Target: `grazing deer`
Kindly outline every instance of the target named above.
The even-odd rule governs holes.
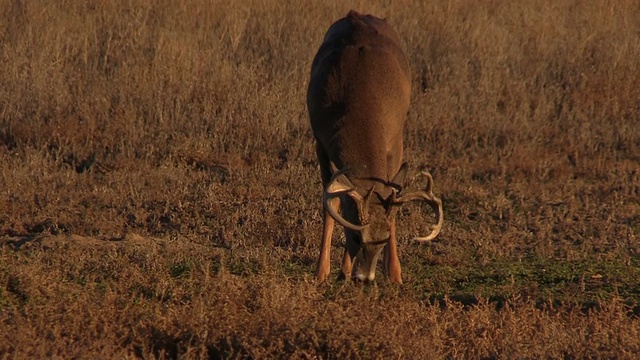
[[[427,181],[426,190],[405,193],[402,188],[408,167],[403,161],[403,129],[410,102],[411,83],[410,66],[400,44],[399,37],[390,25],[383,19],[350,11],[347,16],[334,23],[329,29],[313,61],[307,96],[307,102],[323,184],[324,225],[316,276],[318,282],[324,282],[329,275],[331,239],[335,220],[345,228],[346,243],[340,278],[348,277],[365,282],[374,281],[377,261],[384,247],[384,270],[391,282],[402,283],[401,270],[397,252],[396,225],[396,213],[399,206],[408,201],[423,200],[434,209],[437,221],[429,236],[414,238],[418,241],[430,241],[438,235],[443,223],[442,201],[432,193],[433,180],[429,173],[423,172]]]

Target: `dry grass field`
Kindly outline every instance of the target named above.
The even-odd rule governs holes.
[[[150,1],[0,0],[0,358],[296,358],[531,359],[638,358],[640,351],[640,5],[637,0],[395,1],[305,1],[236,0]],[[408,188],[424,187],[419,170],[429,170],[444,204],[445,224],[440,237],[425,246],[412,243],[410,238],[427,230],[432,216],[429,209],[414,203],[399,214],[399,248],[404,284],[396,287],[381,277],[371,286],[335,281],[344,239],[337,228],[330,283],[317,287],[313,277],[321,233],[321,182],[306,107],[306,89],[312,59],[328,26],[351,8],[388,18],[401,37],[413,69],[413,95],[405,133],[405,157],[412,167]]]

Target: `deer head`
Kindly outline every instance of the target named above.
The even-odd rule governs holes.
[[[443,223],[442,201],[433,194],[433,179],[429,173],[423,172],[427,180],[426,189],[422,191],[404,192],[402,186],[408,170],[408,164],[404,163],[391,182],[373,178],[359,179],[360,187],[355,186],[353,182],[347,177],[348,169],[338,170],[333,162],[331,162],[333,175],[323,194],[323,205],[332,218],[347,229],[347,236],[346,250],[355,260],[352,277],[359,280],[368,281],[374,280],[376,265],[383,248],[388,242],[392,233],[397,209],[408,201],[423,201],[430,205],[436,214],[436,224],[428,236],[414,238],[414,240],[422,242],[433,240],[439,233]],[[332,200],[341,197],[343,217],[338,211]]]

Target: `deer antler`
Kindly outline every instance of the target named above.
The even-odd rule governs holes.
[[[332,161],[331,166],[334,173],[323,194],[323,204],[333,219],[334,219],[343,226],[354,231],[361,231],[369,225],[367,224],[357,225],[350,222],[340,215],[332,205],[330,201],[335,198],[345,194],[351,197],[356,203],[358,208],[361,221],[364,220],[364,215],[366,212],[366,205],[371,195],[373,188],[370,190],[364,198],[355,190],[355,187],[345,175],[346,169],[338,171]]]
[[[422,237],[416,237],[412,240],[419,242],[426,242],[434,239],[439,233],[443,224],[443,216],[442,201],[433,194],[433,180],[431,174],[427,172],[422,172],[422,175],[427,178],[427,182],[425,190],[417,191],[402,195],[395,200],[398,203],[402,203],[410,201],[421,200],[426,202],[431,206],[435,213],[436,219],[436,224],[429,235]]]

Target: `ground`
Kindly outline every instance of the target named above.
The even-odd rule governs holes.
[[[125,1],[97,2],[0,1],[0,350],[3,357],[153,358],[635,358],[640,351],[640,100],[640,3],[629,0],[588,2],[554,1],[378,1],[366,5],[329,2],[290,3],[265,0],[165,2]],[[404,285],[392,285],[381,276],[370,286],[335,281],[344,240],[339,229],[335,230],[331,281],[318,287],[313,277],[321,233],[321,182],[305,102],[311,62],[328,26],[351,9],[386,17],[399,33],[412,67],[412,100],[405,131],[405,158],[411,167],[407,188],[422,188],[421,169],[433,173],[435,193],[443,199],[445,222],[441,235],[430,244],[415,244],[410,238],[428,231],[433,215],[427,206],[409,205],[399,213],[399,249]]]

